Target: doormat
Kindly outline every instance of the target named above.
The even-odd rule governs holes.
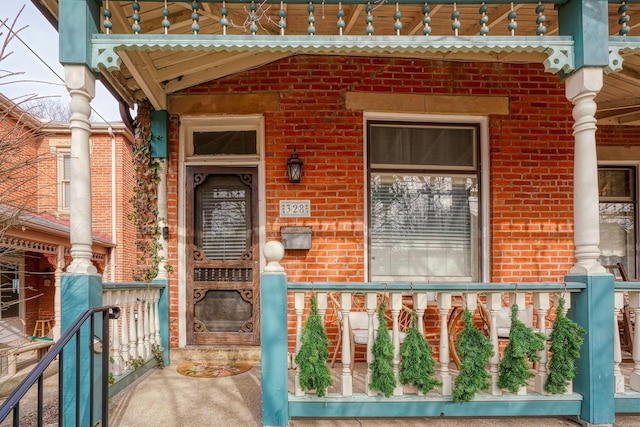
[[[225,364],[212,362],[189,362],[181,364],[177,367],[177,372],[188,377],[214,378],[219,377],[225,377],[240,374],[249,371],[252,367],[252,363],[240,362],[234,362]]]

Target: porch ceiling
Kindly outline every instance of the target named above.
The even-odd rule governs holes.
[[[140,1],[140,34],[132,36],[133,12],[131,1],[109,1],[113,36],[146,41],[144,48],[128,43],[116,47],[118,67],[101,68],[101,79],[120,98],[131,106],[138,100],[148,98],[156,109],[166,109],[168,95],[192,86],[266,64],[288,56],[311,51],[296,46],[278,49],[265,49],[255,45],[231,49],[210,43],[196,47],[183,46],[167,48],[155,42],[163,33],[163,2]],[[350,37],[367,35],[366,4],[338,4],[328,1],[315,4],[314,17],[315,36],[308,36],[309,19],[308,4],[286,4],[286,35],[307,40],[345,40]],[[280,39],[280,2],[256,2],[256,36],[250,36],[249,3],[227,3],[229,25],[224,36],[220,3],[199,2],[199,33],[202,37],[253,39]],[[605,75],[603,88],[597,98],[599,124],[640,125],[640,53],[623,54],[622,71]],[[468,60],[518,63],[527,62],[542,63],[549,55],[538,49],[461,49],[367,50],[364,43],[359,53],[353,48],[349,54],[395,56],[456,61]],[[451,15],[455,6],[451,4],[432,5],[429,12],[431,32],[429,43],[454,39]],[[537,3],[526,2],[513,5],[517,18],[516,38],[503,37],[506,41],[519,39],[540,40],[536,33]],[[174,37],[193,34],[191,2],[168,3],[170,26],[167,33]],[[397,35],[394,29],[396,3],[374,3],[373,17],[374,37],[385,36],[391,44]],[[406,39],[423,37],[423,3],[400,5],[402,28],[400,32]],[[456,38],[469,43],[471,36],[479,36],[481,28],[478,4],[457,4],[461,25]],[[511,36],[508,27],[511,4],[487,4],[489,36]],[[546,31],[544,37],[558,38],[557,12],[549,3],[544,11]],[[58,0],[32,0],[55,24],[58,20]],[[618,35],[618,4],[609,4],[610,36]],[[640,24],[640,5],[632,4],[629,11],[631,36]],[[339,35],[336,15],[340,6],[344,12],[343,36]]]

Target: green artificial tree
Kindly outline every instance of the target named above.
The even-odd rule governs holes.
[[[442,384],[433,377],[435,373],[435,362],[431,347],[425,338],[420,332],[417,327],[416,311],[412,312],[412,325],[408,330],[404,341],[401,346],[401,354],[402,360],[400,368],[400,382],[403,384],[412,384],[426,395],[432,388]]]
[[[518,319],[518,308],[517,304],[513,304],[511,310],[511,325],[509,335],[509,343],[505,349],[499,368],[498,386],[509,390],[514,393],[518,391],[520,387],[525,386],[530,378],[534,377],[534,374],[530,372],[527,361],[535,362],[539,360],[538,352],[545,350],[546,347],[544,335],[535,332]]]
[[[478,329],[473,320],[472,314],[468,309],[463,314],[464,326],[458,338],[457,344],[456,348],[461,359],[461,365],[459,373],[455,381],[453,391],[453,399],[455,402],[466,401],[470,401],[476,393],[487,388],[492,384],[488,381],[491,377],[487,372],[485,368],[489,359],[494,353],[491,343],[487,337]]]
[[[326,335],[322,320],[318,313],[315,295],[310,298],[311,310],[302,332],[300,349],[294,360],[300,368],[300,385],[303,390],[316,390],[318,397],[323,397],[326,393],[326,389],[332,385],[332,380],[331,373],[327,364],[329,357],[328,347],[330,342]]]
[[[570,319],[564,313],[564,299],[560,297],[556,313],[556,317],[550,337],[551,344],[550,346],[551,358],[549,364],[549,373],[543,389],[549,393],[560,394],[566,391],[568,381],[572,380],[576,375],[575,361],[579,358],[581,347],[584,341],[582,337],[586,331]]]
[[[378,312],[379,322],[378,332],[372,349],[374,360],[371,365],[372,376],[372,380],[369,385],[372,390],[376,390],[382,392],[387,398],[392,394],[396,386],[395,378],[393,370],[393,362],[394,350],[390,335],[387,330],[385,317],[384,315],[385,307],[384,302],[380,304]]]

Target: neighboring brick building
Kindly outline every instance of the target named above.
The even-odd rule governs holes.
[[[69,184],[70,132],[68,123],[45,122],[31,116],[7,98],[0,94],[0,145],[7,148],[3,151],[2,174],[4,182],[0,183],[1,207],[8,217],[22,211],[17,221],[0,235],[0,271],[2,275],[2,298],[3,308],[0,312],[0,342],[32,334],[37,319],[51,319],[53,325],[60,314],[56,307],[55,299],[59,284],[59,276],[69,261]],[[92,124],[92,161],[93,223],[94,235],[93,260],[104,281],[130,281],[135,264],[134,226],[126,217],[132,211],[129,201],[133,190],[132,135],[121,122],[112,125]],[[16,167],[16,177],[9,167]]]

